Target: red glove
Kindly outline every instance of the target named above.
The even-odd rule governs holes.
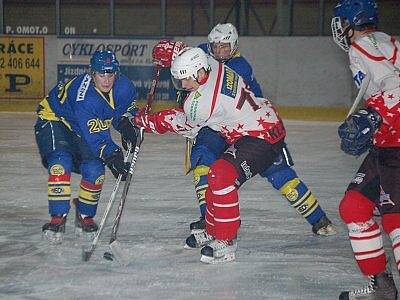
[[[171,67],[172,62],[173,60],[180,51],[186,47],[186,44],[182,42],[178,41],[166,40],[160,40],[153,48],[152,53],[153,63],[161,67],[167,67],[167,68]]]

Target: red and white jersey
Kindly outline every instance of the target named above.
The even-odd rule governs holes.
[[[247,89],[242,77],[225,65],[218,62],[210,57],[209,62],[211,69],[207,81],[203,84],[195,91],[190,93],[185,100],[183,109],[172,109],[166,110],[150,115],[143,116],[140,121],[147,131],[162,133],[170,131],[192,138],[195,137],[200,129],[207,126],[221,134],[229,144],[233,144],[239,138],[245,136],[251,136],[263,139],[273,144],[283,139],[286,134],[282,121],[276,112],[273,106],[267,99],[261,98],[256,98],[252,92]]]
[[[369,32],[352,43],[349,51],[350,65],[355,83],[360,86],[367,73],[371,77],[364,96],[365,102],[365,106],[373,109],[379,113],[383,119],[383,123],[374,135],[374,145],[378,147],[396,147],[400,146],[400,55],[400,43],[394,38],[382,32]]]

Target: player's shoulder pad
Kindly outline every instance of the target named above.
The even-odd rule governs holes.
[[[86,73],[85,73],[75,77],[68,82],[60,86],[60,92],[63,88],[65,92],[68,96],[68,98],[77,100],[75,101],[77,102],[84,102],[86,96],[87,90],[91,89],[92,83],[92,79],[90,75]]]
[[[228,66],[240,74],[242,72],[247,73],[252,72],[252,70],[251,66],[247,60],[242,56],[238,56],[240,57],[234,57],[228,61],[226,62],[227,66]]]
[[[382,32],[372,32],[361,37],[352,43],[348,54],[355,56],[366,57],[374,61],[381,61],[386,59],[382,52],[385,48],[391,48],[394,46],[390,40],[390,36]]]
[[[197,46],[197,47],[202,49],[206,54],[209,54],[208,43],[202,43]]]
[[[114,84],[113,90],[116,97],[120,97],[125,101],[131,101],[137,97],[137,92],[135,87],[131,80],[125,75],[120,73]]]

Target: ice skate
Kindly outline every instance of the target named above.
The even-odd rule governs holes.
[[[61,244],[63,240],[63,236],[65,232],[66,216],[66,215],[62,216],[52,216],[50,222],[43,225],[42,228],[42,234],[44,239],[49,241],[52,244]]]
[[[78,213],[76,214],[75,223],[75,232],[77,236],[85,236],[89,239],[93,238],[96,233],[97,229],[98,231],[98,226],[94,221],[92,217],[84,217]]]
[[[236,240],[227,241],[221,240],[215,240],[202,248],[200,261],[204,263],[213,264],[223,263],[235,260],[235,253],[237,249],[237,244]]]
[[[374,276],[370,276],[370,281],[368,285],[364,288],[352,291],[345,291],[340,294],[339,300],[393,300],[397,299],[397,291],[392,275],[385,272],[383,272]]]
[[[194,231],[203,230],[205,229],[205,218],[203,217],[202,216],[199,220],[194,222],[190,223],[190,230],[193,235]]]
[[[204,230],[206,229],[200,230],[202,229],[196,229],[198,230],[194,230],[192,234],[186,239],[186,242],[184,248],[187,249],[193,249],[200,248],[206,245],[215,239]]]
[[[87,216],[82,216],[78,211],[76,207],[75,224],[75,234],[78,236],[84,236],[88,239],[92,239],[96,233],[98,229],[98,225],[94,222],[93,217]],[[78,199],[74,199],[74,203],[76,206],[77,200]]]
[[[322,216],[319,221],[312,225],[312,230],[314,234],[322,236],[329,236],[337,234],[337,231],[329,219],[325,216]]]

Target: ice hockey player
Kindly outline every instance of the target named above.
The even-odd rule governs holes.
[[[125,131],[125,136],[131,137],[130,143],[135,143],[135,134],[131,132],[132,126],[127,127],[120,121],[121,115],[133,109],[136,96],[136,91],[131,81],[125,76],[120,73],[119,63],[114,53],[110,51],[96,51],[90,59],[90,73],[79,75],[66,83],[55,86],[40,103],[37,112],[38,118],[34,128],[36,140],[43,165],[48,171],[48,200],[50,221],[42,226],[43,237],[53,243],[61,243],[63,238],[67,216],[70,209],[71,189],[71,173],[74,172],[82,175],[79,188],[79,195],[76,205],[76,218],[75,223],[78,232],[81,231],[89,236],[96,232],[98,228],[94,220],[100,195],[105,177],[105,163],[115,176],[121,175],[126,177],[129,166],[124,160],[122,152],[119,146],[112,141],[110,130],[111,125],[119,131]]]
[[[364,107],[351,115],[339,128],[338,132],[341,139],[341,149],[346,153],[357,156],[367,153],[353,180],[349,184],[339,207],[340,216],[348,226],[350,243],[357,263],[362,273],[369,278],[369,284],[364,288],[352,291],[345,291],[340,294],[339,299],[397,299],[397,290],[390,271],[387,267],[387,259],[383,245],[382,231],[373,217],[375,206],[380,210],[382,229],[390,238],[397,267],[400,268],[400,95],[400,66],[399,57],[400,43],[394,38],[377,30],[378,18],[377,3],[373,0],[340,0],[334,9],[332,23],[333,40],[343,49],[348,52],[353,78],[357,86],[366,87],[364,97]]]
[[[234,260],[237,246],[236,239],[240,223],[238,188],[245,182],[254,176],[272,165],[281,152],[286,132],[282,122],[271,103],[267,99],[255,97],[253,93],[248,89],[242,77],[228,67],[207,56],[201,48],[184,48],[172,62],[171,71],[174,86],[178,89],[184,89],[190,92],[186,99],[182,108],[165,110],[152,114],[141,112],[131,119],[133,126],[143,126],[147,132],[159,133],[174,132],[193,139],[203,127],[208,127],[221,134],[229,147],[211,163],[208,173],[208,185],[205,195],[206,204],[205,227],[202,231],[203,239],[198,241],[197,247],[201,247],[201,261],[207,263],[220,263]]]
[[[312,192],[298,176],[294,168],[294,164],[287,145],[283,142],[281,152],[271,167],[262,171],[260,175],[265,178],[288,200],[289,204],[309,222],[315,234],[325,236],[336,234],[336,231]],[[221,155],[228,145],[220,134],[208,127],[203,127],[197,135],[191,151],[191,166],[193,171],[194,183],[200,209],[200,220],[190,224],[191,235],[186,240],[185,248],[189,249],[194,248],[198,245],[198,240],[202,240],[202,234],[205,224],[205,214],[206,210],[205,193],[208,186],[207,175],[211,164]],[[251,65],[240,53],[238,46],[238,34],[235,26],[230,23],[216,25],[208,35],[208,42],[198,46],[218,61],[225,64],[242,76],[245,82],[256,97],[263,97],[260,86],[255,78]],[[171,65],[173,51],[166,51],[166,49],[175,49],[178,42],[170,41],[170,46],[166,48],[167,41],[162,41],[154,47],[153,60],[164,68]]]

